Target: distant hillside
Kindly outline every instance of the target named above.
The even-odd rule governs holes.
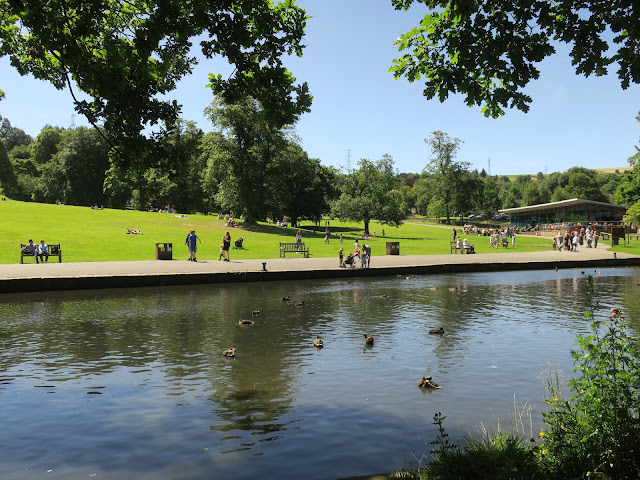
[[[633,169],[628,165],[624,167],[616,167],[598,168],[592,169],[602,174],[613,173],[615,174],[617,170],[619,173],[624,173],[628,171],[631,171]]]
[[[622,167],[616,167],[596,168],[590,169],[600,173],[598,174],[603,174],[616,173],[616,171],[619,173],[624,173],[629,172],[633,169],[629,166]],[[505,175],[510,181],[514,181],[520,176],[524,174],[522,174],[518,175]],[[537,180],[537,175],[533,174],[535,175],[531,175],[531,180]],[[546,174],[543,176],[547,177],[551,174]]]

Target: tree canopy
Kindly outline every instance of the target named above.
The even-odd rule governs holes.
[[[332,214],[343,220],[360,221],[364,223],[364,231],[368,234],[370,221],[374,219],[383,224],[394,226],[400,226],[407,215],[407,207],[404,202],[400,191],[395,189],[396,184],[393,157],[384,154],[381,159],[373,162],[364,158],[359,161],[359,168],[348,173],[340,179],[340,189],[342,193],[332,206]]]
[[[637,57],[640,46],[640,26],[637,1],[633,0],[557,0],[492,0],[472,1],[432,0],[390,0],[396,9],[407,9],[415,3],[424,4],[430,11],[417,26],[397,39],[396,44],[400,52],[409,52],[394,61],[391,70],[396,78],[405,77],[411,82],[425,78],[424,95],[429,99],[436,97],[442,102],[452,93],[461,93],[466,96],[466,104],[481,106],[485,116],[497,117],[504,114],[504,108],[515,108],[527,112],[533,99],[523,91],[530,81],[540,78],[537,63],[557,52],[553,43],[562,42],[572,46],[570,57],[578,75],[605,75],[610,67],[615,66],[623,89],[640,82],[640,62]]]
[[[301,113],[309,109],[311,100],[306,83],[296,84],[296,79],[283,66],[283,56],[302,54],[306,13],[291,0],[276,3],[268,0],[105,0],[96,1],[75,0],[0,0],[0,56],[8,55],[12,64],[21,75],[30,74],[59,88],[68,87],[73,96],[76,111],[85,116],[94,126],[101,125],[103,133],[112,146],[120,146],[119,155],[123,163],[139,161],[138,150],[163,149],[161,128],[171,130],[178,118],[180,107],[175,100],[165,98],[202,58],[223,57],[236,69],[227,79],[220,74],[209,74],[210,86],[214,92],[229,101],[249,95],[260,101],[272,121],[279,126],[293,123]],[[76,94],[73,84],[90,99],[86,100]],[[192,48],[194,38],[200,41],[199,53]],[[160,158],[164,155],[148,155],[143,158]]]

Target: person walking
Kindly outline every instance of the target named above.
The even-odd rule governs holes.
[[[230,262],[229,253],[231,242],[230,232],[229,234],[228,230],[223,238],[222,237],[223,247],[224,261]]]
[[[302,240],[302,234],[301,230],[298,230],[296,234],[296,247],[294,248],[298,249],[301,248]]]
[[[197,243],[199,240],[201,244],[202,243],[199,237],[195,234],[195,230],[191,229],[185,240],[185,245],[187,245],[189,250],[189,256],[188,261],[192,261],[197,262],[196,256],[197,248]]]

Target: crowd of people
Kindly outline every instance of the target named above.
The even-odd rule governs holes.
[[[586,244],[586,248],[597,248],[600,235],[598,231],[589,227],[572,230],[571,232],[568,228],[563,235],[559,230],[552,240],[552,246],[553,250],[561,251],[562,250],[576,252]]]

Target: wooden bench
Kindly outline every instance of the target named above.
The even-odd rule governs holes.
[[[48,244],[49,257],[56,256],[59,258],[59,263],[63,262],[62,261],[62,255],[61,244]],[[35,259],[34,255],[26,251],[25,249],[27,245],[22,243],[20,246],[20,262],[22,265],[25,257],[29,258],[30,257]]]
[[[286,253],[303,253],[305,258],[309,258],[309,248],[303,243],[280,243],[280,258],[286,258]]]
[[[460,250],[460,253],[463,254],[465,253],[465,249],[467,254],[471,253],[475,253],[474,245],[469,243],[467,247],[462,246],[460,247],[457,246],[457,242],[450,242],[450,249],[451,253],[457,253],[456,250]]]

